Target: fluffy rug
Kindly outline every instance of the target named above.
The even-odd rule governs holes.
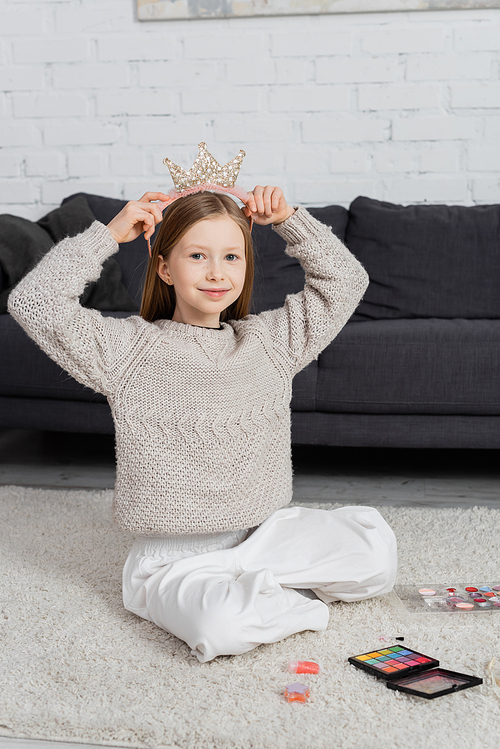
[[[0,735],[132,747],[203,749],[427,749],[449,747],[498,747],[500,700],[486,668],[494,656],[500,656],[500,615],[409,615],[394,593],[364,602],[332,604],[329,628],[323,633],[305,632],[239,656],[228,656],[200,665],[183,642],[124,610],[121,603],[121,571],[130,543],[129,537],[115,528],[110,519],[111,491],[53,490],[0,486],[0,624]],[[379,507],[398,537],[400,561],[398,584],[500,579],[499,546],[500,510],[488,508],[457,509],[399,508]],[[428,701],[387,689],[384,683],[348,664],[347,657],[381,647],[380,636],[404,635],[407,646],[441,660],[441,667],[482,677],[484,685]],[[292,677],[286,670],[289,659],[317,660],[324,672],[316,676]],[[310,687],[311,699],[306,704],[285,702],[283,695],[284,686],[298,679]],[[328,510],[336,505],[314,505]]]

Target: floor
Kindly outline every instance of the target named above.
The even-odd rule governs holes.
[[[365,448],[335,448],[305,445],[292,447],[294,470],[294,498],[303,502],[328,501],[349,504],[388,504],[398,506],[469,507],[477,505],[500,506],[500,463],[497,450],[421,450]],[[114,437],[107,436],[0,429],[0,485],[18,485],[57,488],[112,489],[115,478]],[[0,749],[74,749],[75,744],[56,742],[0,738]],[[98,748],[79,744],[84,749]]]

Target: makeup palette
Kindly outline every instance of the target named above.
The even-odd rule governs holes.
[[[483,680],[477,677],[437,668],[439,661],[416,651],[400,646],[391,646],[348,658],[349,662],[355,666],[385,680],[388,688],[429,699],[482,684]]]
[[[483,680],[481,678],[437,668],[422,673],[400,679],[394,682],[387,682],[387,687],[392,689],[428,699],[431,699],[482,684]]]
[[[378,677],[388,680],[421,672],[426,669],[432,668],[439,665],[439,661],[418,652],[402,646],[397,645],[348,658],[348,661],[355,666],[368,672]]]
[[[500,586],[499,582],[487,583],[483,582],[477,583],[456,583],[438,584],[428,583],[417,585],[396,585],[394,591],[406,608],[411,613],[443,613],[457,615],[488,614],[500,613]]]

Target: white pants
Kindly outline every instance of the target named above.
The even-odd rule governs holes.
[[[326,629],[329,617],[328,603],[335,601],[357,601],[392,591],[397,571],[397,548],[394,533],[376,509],[350,506],[331,511],[289,506],[274,513],[252,532],[247,530],[200,536],[148,538],[135,541],[123,569],[123,601],[126,609],[154,623],[187,643],[200,662],[209,661],[218,656],[244,653],[263,643],[273,643],[300,631]],[[312,589],[318,598],[312,600],[295,589]]]

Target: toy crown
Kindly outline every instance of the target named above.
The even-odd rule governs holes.
[[[169,168],[175,187],[167,193],[168,200],[161,202],[164,208],[180,198],[207,190],[208,191],[230,193],[246,203],[249,197],[249,193],[235,184],[243,159],[246,155],[244,151],[240,149],[239,154],[222,167],[208,151],[206,143],[202,142],[198,144],[199,152],[191,168],[187,172],[166,157],[163,161]],[[152,255],[150,242],[148,238],[149,255]],[[253,220],[250,216],[249,225],[251,231]]]
[[[222,167],[209,152],[206,143],[202,142],[198,144],[199,152],[191,168],[187,171],[173,163],[170,159],[166,158],[162,161],[169,167],[176,191],[180,193],[200,185],[224,188],[234,188],[243,159],[246,155],[244,150],[240,150],[237,156]]]

